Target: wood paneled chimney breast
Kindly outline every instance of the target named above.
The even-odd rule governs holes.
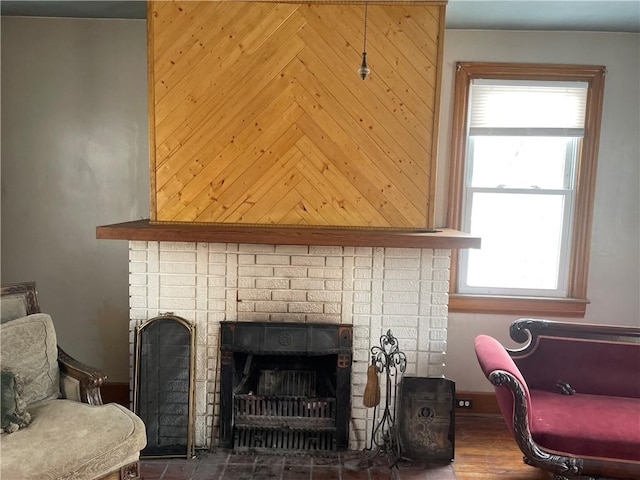
[[[393,228],[406,229],[432,227],[437,128],[444,25],[445,1],[368,2],[367,61],[372,73],[363,81],[358,74],[362,54],[364,2],[185,1],[148,3],[149,94],[151,178],[151,223],[167,222]]]

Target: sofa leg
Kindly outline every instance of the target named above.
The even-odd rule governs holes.
[[[139,461],[136,461],[124,466],[120,470],[120,480],[141,480],[140,473],[140,465]]]

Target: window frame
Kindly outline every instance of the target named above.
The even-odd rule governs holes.
[[[458,292],[458,253],[452,250],[449,304],[449,312],[555,316],[583,318],[588,304],[587,291],[590,244],[603,99],[606,68],[601,66],[516,63],[459,62],[456,65],[452,127],[450,170],[447,220],[449,227],[460,230],[462,226],[464,183],[468,133],[467,124],[470,85],[472,80],[481,78],[515,80],[583,81],[588,83],[584,135],[576,164],[575,197],[572,227],[566,297],[542,297],[507,295],[463,294]]]

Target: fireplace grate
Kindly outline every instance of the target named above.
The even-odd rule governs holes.
[[[239,452],[276,453],[291,452],[324,452],[336,450],[336,397],[316,397],[316,372],[299,370],[260,370],[257,384],[257,393],[238,393],[234,395],[234,420],[235,425],[234,450]]]

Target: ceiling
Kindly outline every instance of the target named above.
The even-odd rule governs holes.
[[[450,29],[534,30],[589,31],[628,32],[640,33],[640,0],[449,0],[446,17],[446,27]],[[68,1],[50,0],[1,0],[0,5],[0,14],[7,15],[59,17],[106,18],[121,18],[142,19],[146,17],[146,2],[142,0],[87,1],[79,0]]]

